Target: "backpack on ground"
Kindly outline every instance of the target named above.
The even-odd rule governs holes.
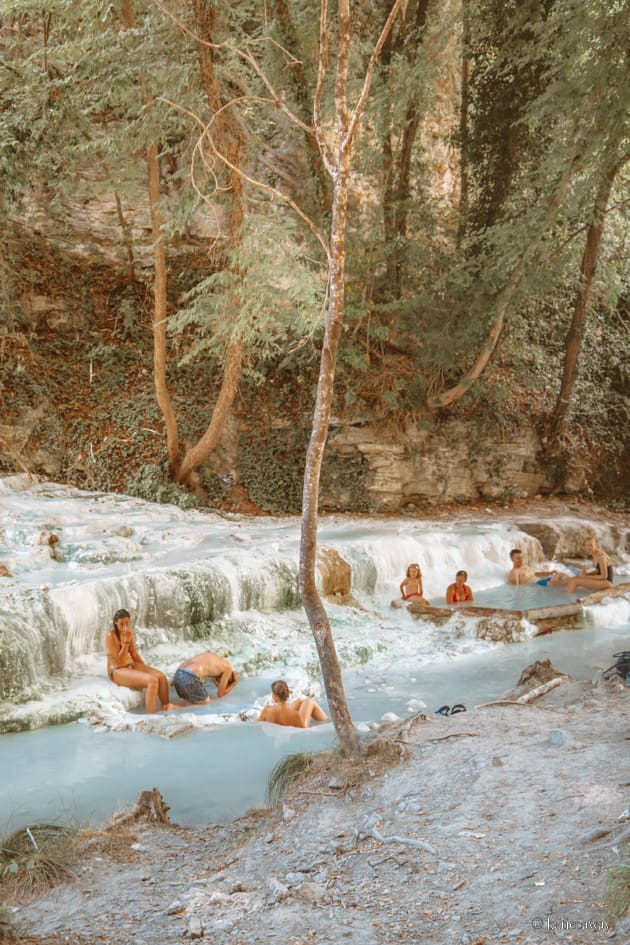
[[[621,651],[612,655],[616,662],[602,673],[603,678],[608,680],[614,675],[618,675],[625,679],[630,675],[630,651]]]

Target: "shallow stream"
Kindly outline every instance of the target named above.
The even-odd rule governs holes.
[[[176,823],[224,822],[263,801],[268,773],[288,752],[318,750],[335,742],[330,723],[303,732],[253,722],[274,678],[286,678],[294,693],[311,693],[324,702],[314,643],[296,594],[299,524],[296,518],[246,518],[180,510],[118,495],[92,494],[49,483],[30,483],[22,476],[0,480],[0,561],[11,573],[0,584],[0,833],[37,820],[102,822],[146,788],[160,787]],[[337,516],[322,519],[318,544],[334,550],[352,566],[352,592],[365,610],[328,605],[352,717],[362,730],[376,726],[386,713],[402,716],[456,702],[470,706],[495,698],[514,685],[523,668],[534,659],[550,657],[557,668],[589,679],[610,663],[613,651],[630,647],[630,601],[623,597],[589,610],[590,627],[533,638],[534,628],[523,622],[517,643],[506,645],[477,638],[478,620],[457,614],[440,628],[391,607],[408,563],[421,563],[425,594],[439,606],[458,568],[466,569],[478,603],[521,609],[573,600],[562,589],[506,586],[510,549],[517,546],[542,567],[540,542],[506,519],[475,521],[465,512],[457,523]],[[208,706],[149,717],[142,712],[142,697],[107,680],[102,642],[115,609],[130,609],[141,654],[170,677],[183,658],[208,649],[227,654],[242,678],[234,691]],[[606,550],[615,553],[620,577],[629,572],[625,532],[597,523],[593,526]],[[570,538],[584,526],[568,519],[553,523]]]

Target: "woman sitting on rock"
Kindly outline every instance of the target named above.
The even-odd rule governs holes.
[[[114,614],[113,627],[106,636],[105,641],[108,675],[116,685],[136,690],[145,690],[145,705],[148,713],[156,713],[158,696],[164,712],[176,708],[169,701],[169,690],[167,678],[164,673],[144,663],[137,650],[133,632],[130,623],[130,614],[126,609],[120,609]]]
[[[586,567],[582,568],[581,574],[569,579],[564,585],[567,593],[575,593],[580,587],[592,590],[603,590],[613,587],[614,573],[612,564],[608,556],[599,546],[596,538],[588,537],[585,541],[585,550],[590,554],[595,567],[588,571]]]
[[[459,570],[456,574],[456,581],[448,587],[446,593],[446,600],[447,604],[456,604],[466,602],[472,602],[474,598],[472,590],[466,583],[469,574],[464,570]]]

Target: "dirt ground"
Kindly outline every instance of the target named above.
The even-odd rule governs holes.
[[[33,943],[84,945],[182,945],[196,939],[224,945],[334,943],[353,945],[472,945],[576,943],[630,942],[630,919],[615,917],[606,896],[607,871],[629,855],[630,813],[623,817],[630,803],[630,688],[618,677],[609,683],[568,679],[530,705],[506,704],[472,708],[450,717],[423,716],[390,725],[362,761],[351,763],[334,754],[317,757],[305,777],[291,787],[280,807],[253,811],[233,824],[192,829],[135,823],[94,837],[78,865],[77,879],[19,907],[16,915]],[[537,684],[534,677],[506,697],[512,698]]]

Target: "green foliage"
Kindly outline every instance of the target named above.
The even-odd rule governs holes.
[[[183,363],[209,351],[218,356],[230,338],[236,335],[242,338],[252,359],[263,360],[273,358],[286,347],[289,339],[298,340],[313,332],[322,319],[325,287],[320,266],[314,265],[307,254],[308,247],[298,241],[297,224],[288,216],[259,212],[249,215],[242,228],[228,267],[220,269],[198,282],[189,294],[189,304],[170,319],[169,329],[179,333],[193,327],[192,342]]]
[[[300,426],[292,426],[281,429],[267,429],[255,428],[240,440],[241,480],[249,495],[263,510],[274,513],[297,513],[301,510],[305,456],[308,440],[308,431]]]
[[[158,465],[148,464],[141,468],[129,478],[125,491],[130,495],[154,502],[176,505],[183,509],[202,507],[207,503],[193,495],[180,485],[173,483]]]
[[[270,774],[267,786],[266,797],[267,804],[271,807],[279,806],[287,792],[306,776],[313,766],[313,755],[305,753],[297,753],[288,756],[280,761],[274,768]]]

